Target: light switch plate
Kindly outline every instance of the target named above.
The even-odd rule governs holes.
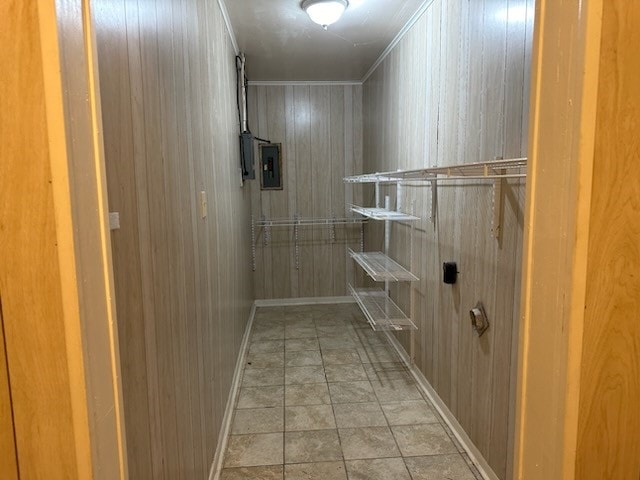
[[[200,194],[200,200],[201,218],[204,218],[203,219],[207,217],[207,209],[208,209],[206,193],[205,191],[201,191]]]
[[[120,229],[120,221],[119,212],[110,212],[109,215],[109,222],[110,230],[115,230]]]

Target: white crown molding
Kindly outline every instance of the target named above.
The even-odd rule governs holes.
[[[362,85],[362,81],[358,80],[332,81],[288,81],[250,81],[247,83],[251,86],[333,86],[338,85],[345,86]]]
[[[222,14],[225,23],[236,55],[238,55],[240,52],[235,34],[229,17],[227,8],[224,0],[218,0],[218,4]]]
[[[425,0],[418,10],[414,14],[403,27],[378,58],[372,65],[361,81],[363,85],[375,71],[378,67],[396,46],[408,32],[427,10],[435,0]]]

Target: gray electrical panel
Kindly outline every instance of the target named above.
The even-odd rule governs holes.
[[[261,164],[260,163],[261,187],[264,190],[283,190],[282,171],[281,144],[273,143],[264,143],[259,145]]]
[[[255,179],[254,154],[254,138],[252,134],[248,132],[240,134],[240,144],[241,160],[242,176],[243,180],[251,179]]]

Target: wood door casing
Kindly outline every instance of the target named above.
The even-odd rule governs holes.
[[[4,326],[2,318],[2,302],[0,296],[0,478],[7,480],[17,480],[19,476],[18,472],[12,409],[11,397],[9,380],[8,365],[6,354],[4,334]]]

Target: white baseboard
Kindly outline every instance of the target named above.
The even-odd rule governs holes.
[[[209,476],[209,480],[218,480],[221,474],[223,459],[226,448],[232,421],[235,404],[241,382],[242,368],[248,351],[249,339],[252,326],[254,321],[256,309],[255,302],[252,306],[248,322],[244,334],[236,364],[232,385],[227,402],[215,453]]]
[[[259,307],[286,306],[301,305],[339,304],[342,303],[355,303],[355,299],[351,296],[338,296],[336,297],[312,297],[294,298],[272,299],[263,299],[255,300],[255,306]]]
[[[445,422],[449,427],[458,441],[464,448],[482,476],[486,480],[500,480],[491,468],[483,456],[468,436],[453,414],[439,396],[420,370],[412,363],[409,356],[396,337],[386,330],[385,332],[391,343],[398,353],[416,381],[424,393],[429,399]]]

